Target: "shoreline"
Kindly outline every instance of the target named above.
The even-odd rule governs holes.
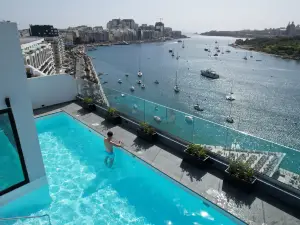
[[[278,55],[255,49],[256,48],[250,45],[241,45],[231,44],[228,46],[232,46],[231,47],[245,50],[252,51],[260,53],[262,53],[278,58],[291,60],[300,61],[300,57],[296,57],[284,55]]]

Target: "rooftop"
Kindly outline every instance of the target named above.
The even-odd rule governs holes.
[[[63,111],[88,126],[88,127],[102,135],[106,134],[108,130],[112,130],[116,137],[124,142],[124,150],[129,152],[160,171],[174,180],[234,215],[249,224],[271,224],[294,225],[300,224],[300,215],[292,208],[282,205],[278,199],[255,192],[248,194],[237,188],[224,180],[223,174],[213,168],[205,169],[198,169],[184,162],[182,156],[173,150],[159,142],[154,145],[140,139],[135,134],[136,131],[119,126],[115,126],[106,122],[104,118],[95,113],[90,113],[81,108],[81,106],[74,102],[52,106],[34,111],[36,117],[42,116],[58,112]]]
[[[21,45],[24,44],[26,44],[36,41],[43,39],[44,38],[38,37],[22,37],[24,38],[20,38],[20,41]]]

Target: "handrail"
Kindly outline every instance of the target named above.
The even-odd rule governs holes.
[[[25,219],[38,218],[47,217],[48,219],[49,224],[51,225],[51,220],[49,214],[43,214],[45,215],[33,216],[27,216],[17,217],[1,218],[0,216],[0,221],[8,221],[12,220]]]

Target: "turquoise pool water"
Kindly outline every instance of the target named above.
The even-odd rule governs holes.
[[[152,168],[123,150],[115,149],[116,158],[112,168],[107,168],[103,163],[105,155],[103,143],[103,137],[93,132],[71,117],[63,113],[60,113],[38,119],[36,123],[50,190],[51,202],[47,206],[30,209],[31,213],[38,215],[48,213],[51,218],[52,224],[136,224],[177,224],[181,225],[196,224],[222,224],[227,225],[244,224],[222,210],[193,194]],[[27,224],[39,224],[36,220],[27,220]],[[46,220],[41,220],[46,225]]]

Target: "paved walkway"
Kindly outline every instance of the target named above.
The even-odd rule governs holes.
[[[35,115],[40,116],[50,114],[55,112],[64,111],[82,122],[100,134],[105,135],[109,129],[113,131],[116,137],[124,142],[124,149],[130,152],[192,190],[243,220],[249,224],[280,225],[300,225],[300,214],[296,212],[292,212],[292,208],[287,208],[283,206],[274,198],[259,195],[259,193],[247,194],[235,188],[223,180],[223,177],[221,173],[213,169],[201,170],[195,168],[183,162],[182,158],[174,153],[168,147],[159,144],[155,145],[150,144],[140,139],[136,136],[134,131],[129,131],[119,126],[114,126],[108,123],[101,117],[93,113],[88,113],[75,103],[70,103],[57,106],[48,107],[40,110],[35,110]]]

